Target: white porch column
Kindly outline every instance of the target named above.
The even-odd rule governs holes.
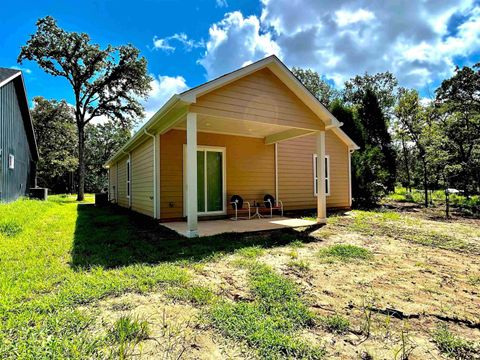
[[[318,174],[317,179],[317,187],[318,191],[317,198],[317,223],[321,224],[325,224],[327,216],[326,213],[326,198],[325,169],[325,131],[318,131],[316,140],[317,158],[317,170]]]
[[[197,192],[197,114],[189,112],[187,115],[187,157],[186,171],[187,181],[187,202],[186,200],[187,208],[187,237],[194,237],[198,236]]]

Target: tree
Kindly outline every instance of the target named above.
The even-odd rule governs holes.
[[[456,182],[463,188],[467,195],[473,191],[480,192],[480,62],[471,68],[466,66],[461,69],[457,67],[454,76],[443,81],[441,85],[436,91],[436,106],[440,113],[441,130],[445,137],[444,147],[450,155],[450,165],[457,164],[459,171]]]
[[[344,99],[347,102],[351,104],[360,104],[364,98],[367,90],[371,91],[377,96],[380,107],[385,115],[389,116],[392,108],[394,106],[396,98],[396,89],[398,85],[398,82],[395,76],[389,72],[383,72],[372,75],[366,73],[362,76],[358,75],[348,81],[345,82]]]
[[[432,116],[426,109],[424,112],[420,104],[418,91],[414,90],[402,89],[400,95],[398,103],[395,109],[395,114],[398,121],[400,131],[406,136],[408,136],[408,140],[414,143],[416,148],[417,148],[422,165],[423,173],[423,185],[425,196],[425,207],[428,207],[428,164],[427,160],[428,132],[429,120]]]
[[[365,144],[374,147],[378,147],[383,155],[382,167],[384,167],[388,174],[385,185],[388,191],[394,191],[396,176],[396,155],[394,150],[391,136],[388,129],[388,123],[380,105],[379,101],[374,91],[368,88],[363,92],[363,96],[358,106],[358,117],[363,126],[366,137],[365,138]]]
[[[325,106],[328,107],[333,100],[339,97],[339,93],[334,88],[321,78],[319,74],[315,71],[311,69],[304,69],[296,67],[292,67],[292,72],[303,85]]]
[[[34,107],[31,112],[39,153],[39,160],[37,164],[37,175],[38,183],[41,187],[45,187],[57,192],[63,192],[69,190],[67,185],[68,179],[66,175],[71,172],[75,171],[78,165],[77,148],[77,137],[73,109],[64,101],[48,100],[42,97],[34,97]]]
[[[84,197],[85,177],[85,128],[94,117],[105,116],[120,123],[124,128],[129,128],[134,121],[135,117],[143,117],[143,108],[138,100],[146,97],[150,88],[151,79],[147,74],[147,63],[144,57],[139,57],[139,50],[130,45],[114,47],[109,44],[103,51],[99,45],[90,43],[90,37],[84,33],[68,32],[60,28],[52,17],[48,16],[37,21],[37,30],[22,48],[18,58],[19,63],[25,60],[33,60],[50,75],[63,77],[67,79],[72,88],[75,100],[74,113],[78,135],[78,163],[79,183],[77,200],[82,201]]]
[[[126,143],[131,136],[130,130],[122,128],[118,122],[109,121],[96,125],[90,124],[86,127],[86,152],[85,156],[87,172],[85,187],[87,191],[98,192],[102,190],[108,186],[107,170],[104,167],[105,162],[112,157],[119,148]]]
[[[341,128],[362,150],[365,146],[366,140],[366,132],[364,127],[357,115],[355,109],[344,104],[340,99],[335,99],[330,106],[330,111],[339,121],[343,123]]]

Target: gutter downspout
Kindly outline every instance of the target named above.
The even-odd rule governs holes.
[[[144,128],[144,133],[152,138],[153,144],[153,197],[153,207],[154,213],[153,215],[154,219],[157,219],[157,171],[156,150],[156,142],[155,135],[154,135],[150,133],[145,129]]]

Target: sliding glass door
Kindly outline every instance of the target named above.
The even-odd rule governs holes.
[[[223,148],[205,147],[198,147],[197,154],[197,190],[198,214],[219,214],[225,212],[225,193],[224,184],[225,176],[224,159],[225,153]]]

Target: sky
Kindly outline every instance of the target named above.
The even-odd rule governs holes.
[[[35,63],[27,61],[20,65],[16,61],[21,47],[35,31],[37,19],[49,15],[55,18],[59,26],[66,30],[87,33],[93,42],[104,46],[132,43],[148,61],[148,71],[154,79],[148,100],[144,104],[148,118],[172,95],[275,53],[286,65],[315,69],[326,80],[338,88],[342,88],[344,82],[357,74],[390,71],[396,75],[401,86],[416,88],[424,98],[430,98],[443,79],[452,76],[456,66],[470,66],[480,61],[480,0],[289,0],[261,0],[257,1],[209,0],[185,1],[164,0],[108,1],[36,1],[24,0],[20,11],[15,1],[2,4],[2,19],[0,23],[0,67],[14,67],[22,69],[30,102],[36,96],[73,102],[72,91],[66,79],[48,76]]]

